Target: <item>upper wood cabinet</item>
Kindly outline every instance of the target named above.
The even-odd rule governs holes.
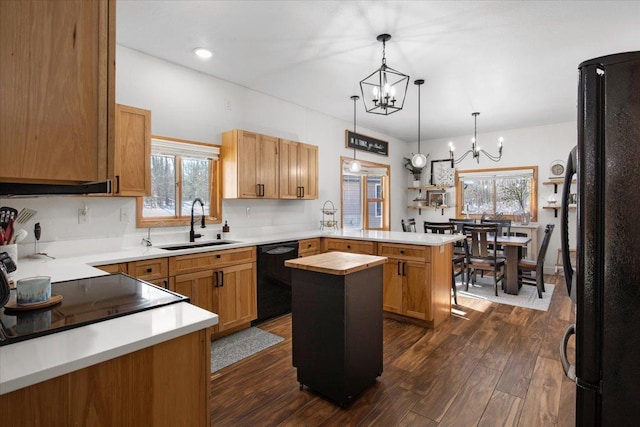
[[[317,199],[318,195],[318,147],[312,145],[281,139],[280,142],[280,168],[279,177],[280,199]]]
[[[223,172],[223,198],[253,199],[257,198],[280,199],[318,199],[318,147],[311,145],[241,130],[233,130],[222,133],[222,144],[221,157]]]
[[[18,1],[0,1],[0,76],[2,95],[0,99],[0,144],[2,151],[0,158],[0,180],[7,182],[73,183],[106,180],[109,172],[109,147],[114,137],[115,83],[115,0],[91,0],[56,1],[22,0]]]
[[[114,166],[111,177],[113,181],[113,194],[121,196],[143,196],[151,194],[151,111],[118,104],[116,104],[116,135],[114,147]]]
[[[277,138],[241,130],[234,130],[222,133],[222,147],[221,156],[223,168],[223,198],[244,198],[248,199],[257,198],[278,199],[278,194],[279,142]]]

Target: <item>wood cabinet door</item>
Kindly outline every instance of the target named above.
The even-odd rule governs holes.
[[[217,310],[212,310],[219,315],[218,331],[220,332],[249,322],[257,318],[256,263],[246,263],[217,270],[218,276],[216,289],[217,295]]]
[[[403,276],[403,307],[402,314],[407,316],[425,320],[430,320],[430,308],[431,302],[427,287],[427,277],[429,277],[429,264],[419,263],[408,261],[403,261],[403,268],[401,268]]]
[[[7,180],[86,182],[104,180],[108,177],[108,142],[113,136],[114,92],[114,74],[115,31],[109,31],[111,13],[115,16],[115,1],[54,1],[23,0],[19,1],[0,1],[0,81],[3,85],[0,99],[0,144],[2,148],[0,159],[0,179]]]
[[[400,314],[402,313],[403,291],[403,276],[401,275],[402,261],[395,259],[388,259],[386,263],[383,266],[383,310],[386,311]]]
[[[172,280],[171,290],[185,296],[189,297],[192,304],[207,310],[215,312],[213,305],[214,278],[213,269],[199,272],[175,276],[174,280]]]
[[[143,196],[151,194],[151,112],[147,110],[116,104],[116,123],[114,155],[115,160],[113,181],[114,179],[114,194],[124,196]]]
[[[257,198],[259,193],[258,187],[259,179],[259,173],[258,169],[260,160],[258,147],[259,141],[259,135],[255,133],[243,131],[238,131],[237,151],[238,191],[239,198]]]
[[[299,168],[298,173],[298,184],[302,189],[302,199],[318,199],[318,148],[319,147],[307,144],[299,144],[298,153],[298,164]]]
[[[279,197],[282,199],[296,199],[300,197],[298,174],[299,168],[298,161],[300,144],[296,142],[282,139],[281,138],[279,146]]]
[[[276,199],[279,197],[279,184],[278,180],[279,172],[279,158],[278,154],[279,148],[279,139],[274,137],[264,135],[260,135],[258,147],[258,179],[257,183],[262,186],[260,196],[258,197]]]

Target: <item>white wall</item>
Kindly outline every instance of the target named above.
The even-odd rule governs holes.
[[[553,272],[553,267],[556,261],[557,250],[560,246],[560,210],[556,219],[553,210],[541,209],[553,191],[553,186],[542,185],[542,181],[547,181],[551,175],[550,166],[554,160],[561,160],[566,163],[566,159],[571,149],[577,142],[577,132],[576,121],[551,125],[502,131],[490,133],[478,133],[477,138],[479,145],[493,154],[497,153],[497,141],[500,136],[505,138],[502,161],[496,163],[481,155],[479,164],[470,156],[455,167],[459,170],[538,165],[538,222],[540,226],[538,233],[538,242],[541,243],[545,224],[556,224],[545,261],[546,272]],[[429,160],[449,158],[448,142],[453,141],[458,156],[471,148],[471,139],[473,135],[468,135],[428,141],[422,144],[423,152],[430,154]],[[455,206],[441,214],[441,210],[423,209],[420,215],[417,210],[407,209],[406,217],[414,217],[421,228],[423,221],[447,221],[451,217],[455,217]],[[575,242],[575,210],[569,213],[570,234]],[[455,203],[455,192],[451,188],[448,192],[449,202],[453,207]],[[407,192],[406,205],[410,205],[416,192]],[[426,168],[422,178],[426,184],[429,178],[429,173]],[[555,198],[560,202],[561,196],[561,188]],[[570,246],[575,247],[575,243]]]
[[[223,220],[227,220],[232,231],[253,234],[267,232],[319,228],[322,204],[327,200],[332,200],[336,207],[340,207],[339,156],[352,156],[354,151],[345,149],[345,129],[352,129],[352,123],[343,121],[147,55],[118,45],[116,53],[116,102],[152,110],[152,134],[220,144],[222,131],[239,128],[304,142],[319,146],[319,199],[314,201],[223,200]],[[43,230],[41,242],[106,238],[117,240],[138,241],[148,230],[135,228],[135,199],[118,197],[40,197],[34,198],[1,199],[2,204],[19,208],[28,207],[38,210],[38,215],[23,227],[31,233],[20,253],[33,253],[33,223],[40,222]],[[391,165],[391,185],[401,181],[402,185],[391,193],[392,223],[398,225],[405,209],[394,208],[404,206],[406,180],[400,163],[407,144],[391,137],[358,127],[358,132],[389,141],[389,157],[358,152],[358,158]],[[85,206],[90,207],[89,223],[78,224],[77,210]],[[217,225],[205,230],[211,237],[221,227]],[[172,229],[187,236],[188,227],[177,227]],[[121,221],[121,211],[130,216],[130,222]],[[345,96],[344,103],[351,103],[349,96]],[[162,233],[154,228],[151,235]],[[246,208],[250,208],[250,216],[246,215]]]
[[[116,102],[152,110],[152,134],[220,144],[222,131],[239,128],[304,142],[319,146],[319,199],[314,201],[223,200],[223,219],[228,221],[233,232],[256,234],[267,232],[318,228],[321,217],[320,209],[326,200],[332,200],[338,208],[340,204],[339,156],[352,156],[352,151],[345,148],[344,133],[352,124],[141,53],[118,45],[116,60]],[[105,237],[113,247],[138,241],[148,230],[135,228],[135,199],[119,197],[39,197],[34,198],[0,199],[0,203],[20,209],[26,207],[38,210],[38,215],[23,226],[31,233],[20,248],[21,255],[32,253],[34,239],[31,232],[35,222],[40,222],[43,229],[41,243],[89,239],[96,242],[94,250],[102,250]],[[564,159],[576,140],[575,122],[494,133],[480,133],[477,139],[490,150],[499,135],[505,136],[504,159],[498,164],[482,159],[479,165],[469,159],[457,166],[463,169],[539,164],[540,183],[548,176],[548,168],[553,160]],[[420,216],[416,210],[406,210],[413,196],[406,190],[411,177],[404,168],[402,157],[416,150],[415,143],[407,144],[388,136],[359,127],[358,132],[389,141],[389,157],[358,152],[358,158],[391,165],[391,224],[393,230],[399,230],[401,217],[415,217],[421,225],[422,220],[442,221],[454,216],[455,209],[446,210],[443,217],[439,211],[425,209]],[[429,160],[448,158],[447,142],[452,139],[460,152],[470,147],[471,134],[466,136],[427,141],[422,144],[423,152],[430,153]],[[555,223],[556,227],[547,259],[546,266],[553,266],[559,241],[559,219],[553,218],[553,211],[539,211],[540,224]],[[78,224],[78,208],[89,207],[89,223]],[[176,227],[170,230],[152,230],[152,236],[169,231],[187,237],[187,227]],[[547,200],[551,187],[539,186],[540,205]],[[219,229],[219,225],[206,228],[207,237],[212,237]],[[246,208],[250,208],[251,216],[246,216]],[[345,95],[344,103],[353,102]],[[428,181],[428,173],[424,173],[423,180]],[[123,219],[123,213],[131,219]]]

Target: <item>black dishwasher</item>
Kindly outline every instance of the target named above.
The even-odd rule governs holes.
[[[294,259],[298,257],[298,241],[289,241],[274,244],[258,246],[257,273],[257,319],[251,323],[257,324],[269,319],[291,312],[291,290],[292,276],[291,268],[284,266],[284,262],[290,259]]]

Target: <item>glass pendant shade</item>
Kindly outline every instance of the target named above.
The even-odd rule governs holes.
[[[421,153],[417,153],[412,156],[411,161],[412,166],[421,168],[426,166],[427,161],[427,157],[423,154]]]
[[[357,160],[353,159],[349,164],[349,170],[352,172],[360,172],[361,168],[361,163]]]

